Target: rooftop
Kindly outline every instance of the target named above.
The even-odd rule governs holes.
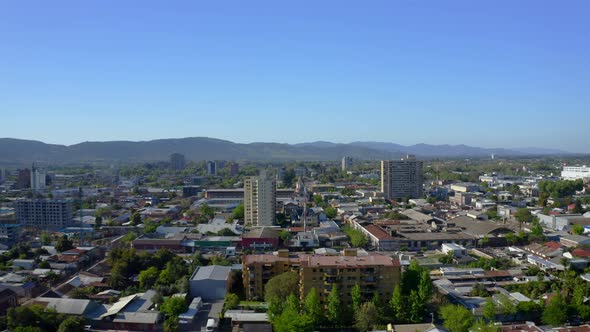
[[[231,271],[231,266],[225,266],[212,265],[206,266],[198,267],[193,274],[190,280],[227,280],[228,276]]]

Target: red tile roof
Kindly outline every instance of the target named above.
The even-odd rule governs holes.
[[[575,257],[590,257],[590,252],[587,251],[583,249],[579,248],[575,249],[570,253]]]
[[[365,229],[379,240],[390,240],[394,238],[386,231],[380,227],[376,225],[371,224],[371,225],[366,226]]]
[[[544,244],[547,247],[549,247],[553,249],[558,249],[562,247],[562,246],[559,242],[553,241],[551,241]]]

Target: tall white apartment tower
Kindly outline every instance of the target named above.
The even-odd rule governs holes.
[[[34,164],[33,163],[32,168],[30,175],[31,177],[31,189],[34,191],[42,190],[46,189],[46,170],[38,165]]]
[[[275,223],[276,201],[276,181],[263,173],[259,176],[254,176],[246,177],[244,181],[244,214],[245,224],[249,224],[255,226],[271,226]]]
[[[423,162],[418,160],[412,155],[408,155],[407,157],[400,160],[381,161],[381,189],[386,199],[395,199],[408,197],[413,198],[420,198],[423,194]]]

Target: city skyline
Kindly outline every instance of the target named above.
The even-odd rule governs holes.
[[[139,6],[115,2],[87,3],[64,1],[61,6],[40,2],[33,5],[21,3],[2,4],[0,28],[4,43],[0,47],[4,60],[0,67],[4,79],[0,83],[0,113],[14,125],[4,125],[1,136],[70,145],[85,141],[146,140],[174,137],[213,137],[241,143],[258,142],[300,143],[314,141],[345,143],[356,141],[377,141],[404,144],[460,144],[489,148],[544,147],[589,154],[587,125],[590,121],[589,103],[590,49],[583,34],[590,29],[585,14],[590,5],[580,0],[561,4],[537,1],[480,3],[459,0],[427,4],[379,1],[361,6],[351,2],[312,2],[289,4],[264,1],[231,5],[179,2],[174,6],[148,1]]]

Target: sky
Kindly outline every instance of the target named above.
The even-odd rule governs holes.
[[[315,1],[191,1],[78,1],[18,1],[0,1],[0,137],[22,138],[67,145],[84,141],[137,140],[205,136],[240,142],[270,142],[295,143],[322,140],[335,142],[378,141],[406,144],[464,144],[483,147],[543,147],[590,153],[590,2],[585,0],[559,1],[530,0],[464,1],[453,0]]]

